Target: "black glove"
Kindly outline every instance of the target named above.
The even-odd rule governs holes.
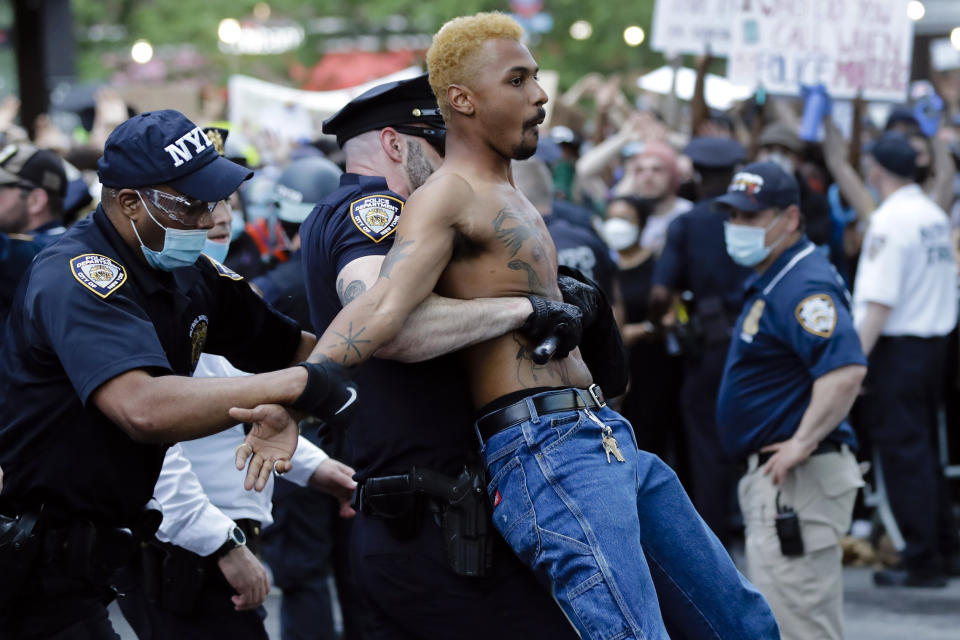
[[[558,284],[564,302],[578,307],[583,315],[582,324],[584,329],[589,328],[597,318],[602,301],[603,294],[596,285],[590,282],[580,280],[567,273],[575,270],[561,266]],[[583,275],[577,272],[580,277],[586,279]]]
[[[533,311],[520,328],[520,332],[531,341],[538,344],[550,338],[554,339],[556,343],[555,355],[561,358],[565,357],[579,344],[582,332],[582,315],[580,309],[573,305],[536,296],[527,296],[533,307]],[[535,358],[536,364],[545,364],[551,355],[549,353],[545,359]]]
[[[308,376],[307,383],[301,395],[292,403],[292,407],[328,422],[344,422],[349,419],[356,407],[358,394],[356,384],[347,376],[346,371],[342,366],[330,360],[326,360],[320,363],[302,362],[298,364],[307,370]]]
[[[589,307],[593,305],[594,319],[589,325],[584,324],[585,328],[580,346],[582,356],[594,379],[609,399],[625,393],[629,377],[626,353],[612,309],[606,296],[598,285],[577,270],[562,265],[559,269],[560,278],[566,283],[568,279],[576,282],[581,286],[577,287],[560,284],[565,301],[581,306],[575,299],[582,299],[585,306]]]

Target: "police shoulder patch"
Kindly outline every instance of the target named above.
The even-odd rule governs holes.
[[[349,215],[354,224],[365,236],[378,243],[391,234],[396,228],[404,202],[398,198],[382,194],[363,197],[350,203]]]
[[[818,336],[827,338],[831,336],[836,326],[837,318],[837,312],[831,296],[824,294],[816,294],[804,298],[797,306],[795,312],[796,318],[804,330]]]
[[[225,277],[235,281],[240,281],[244,279],[241,275],[235,272],[216,260],[206,254],[202,254],[212,265],[221,277]]]
[[[73,258],[69,262],[70,271],[78,282],[100,297],[105,299],[121,287],[127,280],[127,275],[124,267],[113,259],[99,254],[83,254]]]

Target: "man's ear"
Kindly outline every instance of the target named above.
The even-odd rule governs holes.
[[[39,214],[48,204],[49,197],[46,191],[41,188],[33,188],[28,194],[26,199],[27,209],[30,214]]]
[[[380,143],[383,150],[392,161],[398,163],[402,163],[404,159],[404,146],[406,142],[398,132],[390,127],[386,127],[380,130]]]
[[[474,96],[470,89],[462,85],[456,84],[452,84],[447,87],[447,100],[450,108],[464,115],[472,116],[475,112]]]
[[[788,232],[792,233],[796,231],[800,228],[801,213],[798,205],[789,205],[786,211],[788,218]]]
[[[135,190],[131,189],[119,189],[115,198],[115,206],[118,211],[132,220],[137,220],[142,209],[140,198]]]

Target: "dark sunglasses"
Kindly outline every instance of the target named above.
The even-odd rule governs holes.
[[[422,128],[414,126],[402,125],[395,125],[391,127],[400,133],[423,138],[438,152],[440,156],[444,156],[445,152],[445,129],[435,128]]]

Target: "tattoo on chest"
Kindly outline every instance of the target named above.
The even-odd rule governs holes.
[[[397,232],[394,243],[384,260],[381,267],[380,277],[390,280],[390,275],[394,267],[412,254],[412,250],[413,240],[406,240]]]
[[[332,344],[327,347],[328,350],[341,347],[345,347],[345,352],[341,364],[346,364],[350,355],[352,350],[358,359],[364,357],[358,345],[370,343],[369,339],[359,339],[366,329],[365,325],[355,332],[351,321],[346,334],[335,331],[330,332],[342,341]]]
[[[546,259],[547,253],[534,228],[524,225],[523,221],[514,213],[505,208],[498,212],[493,221],[493,226],[496,236],[504,245],[509,252],[511,260],[507,264],[508,268],[515,271],[524,271],[527,276],[529,289],[532,293],[545,294],[545,288],[535,268],[528,262],[516,257],[526,240],[532,237],[534,244],[530,252],[535,262],[541,262]]]
[[[518,259],[509,261],[507,266],[512,270],[521,271],[525,271],[527,275],[529,290],[533,293],[538,293],[543,291],[543,285],[533,267],[528,263]]]
[[[343,277],[337,280],[337,294],[343,306],[345,306],[361,295],[366,291],[366,284],[361,280],[354,280],[345,285]]]

